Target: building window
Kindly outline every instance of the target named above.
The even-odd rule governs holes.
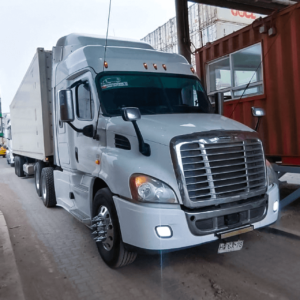
[[[263,94],[264,90],[263,86],[262,63],[262,52],[261,43],[259,43],[233,53],[228,56],[212,62],[207,65],[207,72],[208,94],[213,103],[213,95],[217,92],[223,92],[225,101],[237,99],[241,97],[241,96],[246,97]]]
[[[94,116],[94,102],[89,84],[87,83],[89,82],[84,82],[86,83],[81,84],[76,87],[76,91],[77,109],[77,113],[78,119],[87,120],[92,120]]]

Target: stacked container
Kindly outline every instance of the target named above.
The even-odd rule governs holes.
[[[256,19],[260,17],[261,15],[239,11],[201,4],[195,4],[190,6],[188,11],[190,38],[192,44],[191,49],[192,51],[201,47],[207,44],[234,32],[250,24]],[[142,41],[148,42],[150,44],[156,49],[165,52],[174,53],[178,53],[177,37],[176,16],[166,23],[142,39]],[[195,67],[195,56],[192,54],[192,63]]]

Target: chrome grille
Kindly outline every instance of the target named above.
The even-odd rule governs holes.
[[[264,156],[261,142],[257,139],[246,139],[238,142],[212,143],[207,144],[199,142],[185,143],[181,145],[180,149],[182,165],[186,185],[186,189],[190,200],[194,202],[231,197],[238,195],[245,194],[266,189],[266,180]]]

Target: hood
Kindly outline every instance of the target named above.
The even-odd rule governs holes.
[[[254,130],[240,123],[226,117],[215,114],[166,114],[164,115],[143,115],[141,119],[137,121],[138,126],[145,141],[150,141],[168,146],[173,137],[183,135],[194,133],[205,132],[215,130],[233,130],[253,132]],[[114,117],[109,119],[107,130],[120,134],[136,136],[133,126],[130,122],[126,122],[120,117]]]

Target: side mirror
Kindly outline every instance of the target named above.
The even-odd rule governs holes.
[[[141,114],[139,108],[134,108],[131,107],[127,108],[123,108],[122,115],[124,121],[131,121],[133,125],[138,139],[139,145],[139,151],[145,156],[150,156],[151,154],[151,152],[150,145],[144,142],[143,138],[136,121],[140,119],[141,119]]]
[[[265,112],[264,109],[260,108],[252,107],[252,115],[255,117],[260,117],[265,116]]]
[[[74,121],[74,111],[73,104],[72,91],[70,90],[60,90],[58,93],[59,102],[60,108],[60,117],[62,122],[70,122]]]
[[[136,121],[140,119],[141,119],[141,114],[139,108],[129,107],[125,107],[127,108],[123,108],[122,115],[124,121]]]
[[[89,137],[91,137],[91,139],[94,135],[94,129],[93,125],[89,125],[85,126],[82,130],[83,135]]]
[[[252,114],[253,116],[258,118],[257,123],[255,127],[255,131],[258,131],[259,129],[261,118],[261,117],[265,116],[265,112],[264,109],[260,108],[253,107],[251,108],[252,110]]]
[[[222,93],[216,93],[214,94],[215,106],[215,114],[218,114],[223,115],[224,101],[224,94]]]

